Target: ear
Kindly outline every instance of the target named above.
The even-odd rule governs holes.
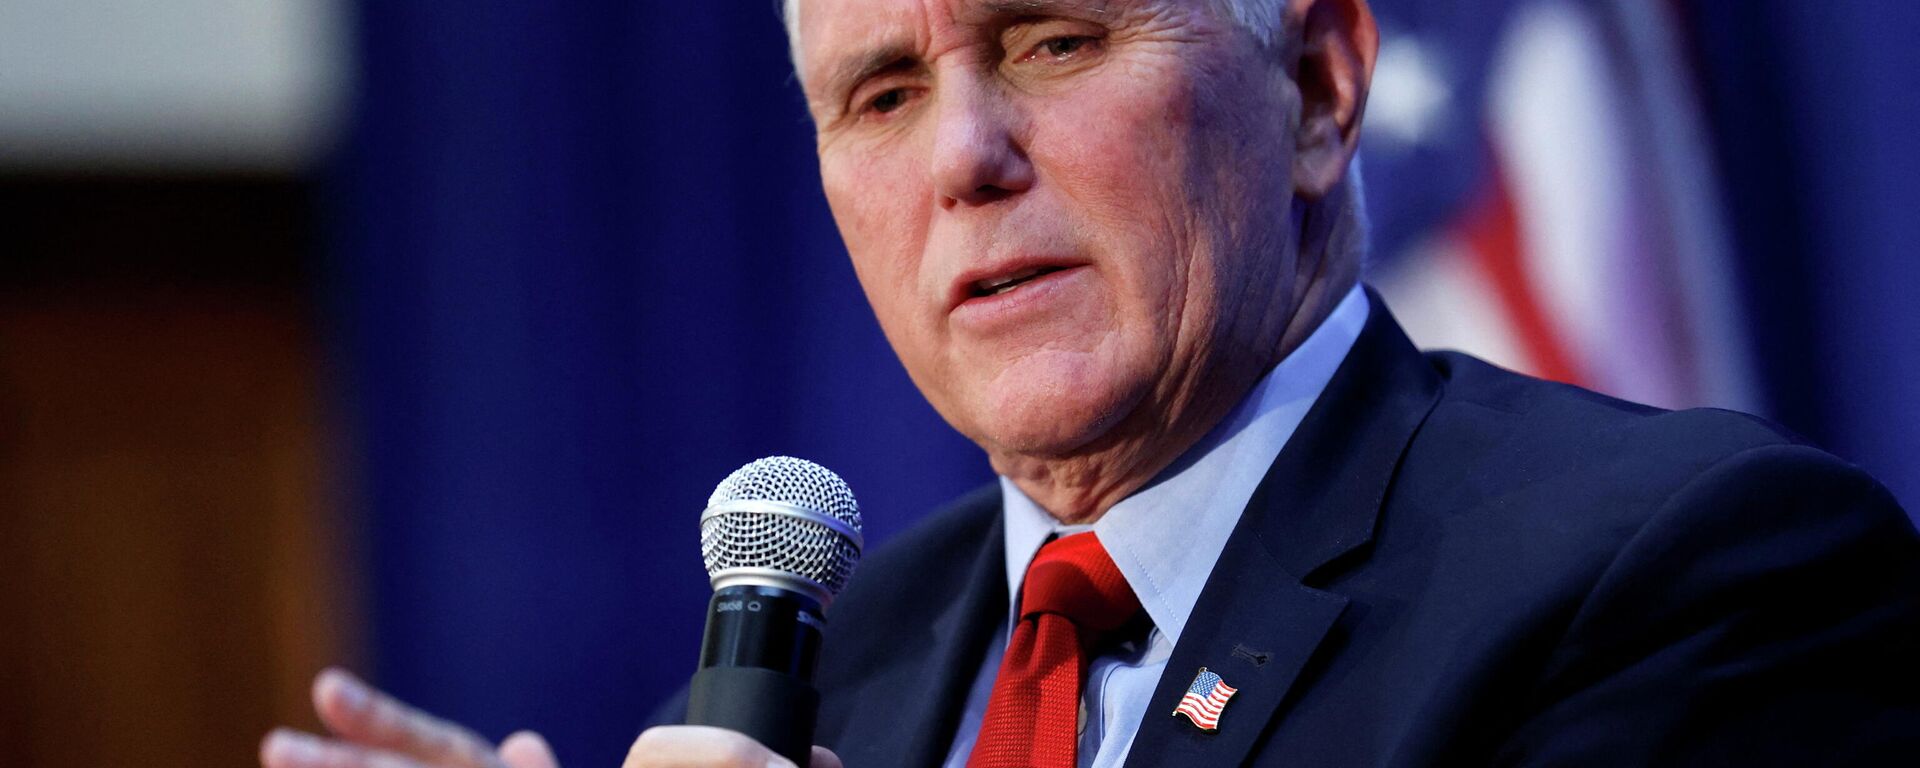
[[[1335,188],[1345,173],[1357,149],[1362,116],[1378,48],[1378,30],[1366,0],[1290,0],[1287,11],[1289,25],[1298,32],[1292,42],[1295,59],[1290,66],[1301,97],[1301,119],[1295,135],[1296,145],[1293,172],[1296,196],[1306,200],[1319,200]]]

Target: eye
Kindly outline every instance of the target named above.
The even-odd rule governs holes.
[[[1050,38],[1042,42],[1037,49],[1035,53],[1044,53],[1057,59],[1063,59],[1073,55],[1096,41],[1092,36],[1077,35]]]
[[[1109,29],[1097,24],[1073,19],[1040,19],[1035,21],[1014,24],[1002,32],[1001,45],[1005,63],[1024,77],[1050,77],[1067,75],[1078,72],[1102,59]]]
[[[894,88],[883,92],[877,95],[868,102],[868,110],[883,114],[891,112],[903,105],[906,101],[908,96],[905,88]]]

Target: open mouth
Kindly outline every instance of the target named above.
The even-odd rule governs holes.
[[[1023,269],[1003,276],[976,281],[969,286],[970,298],[976,298],[999,295],[1015,290],[1028,283],[1045,275],[1066,269],[1066,266],[1043,266]]]

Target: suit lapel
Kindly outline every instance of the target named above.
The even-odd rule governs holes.
[[[898,585],[929,596],[922,604],[938,609],[925,615],[896,617],[900,626],[922,630],[911,640],[889,648],[873,660],[878,666],[859,686],[851,719],[869,724],[861,730],[871,734],[862,745],[849,745],[849,764],[881,766],[938,766],[944,761],[984,651],[1006,611],[1002,523],[999,514],[999,495],[993,494],[994,520],[971,564],[955,573],[963,580],[960,584]],[[935,596],[958,594],[958,599],[942,600]]]
[[[1310,586],[1314,572],[1369,542],[1383,501],[1406,445],[1439,398],[1439,377],[1397,326],[1376,294],[1369,290],[1370,317],[1354,347],[1262,480],[1216,564],[1151,699],[1126,763],[1130,766],[1243,765],[1301,680],[1302,674],[1348,603],[1346,597]],[[1237,690],[1221,712],[1217,731],[1206,733],[1172,712],[1203,665]]]
[[[1238,766],[1287,695],[1306,662],[1347,603],[1346,599],[1270,576],[1280,566],[1255,543],[1250,545],[1237,532],[1224,553],[1151,699],[1127,760],[1129,766],[1190,765]],[[1220,713],[1217,732],[1203,732],[1174,710],[1202,666],[1220,675],[1224,683],[1238,689]]]

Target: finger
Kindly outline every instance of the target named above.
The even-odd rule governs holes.
[[[733,731],[705,726],[662,726],[648,729],[632,745],[623,768],[797,768],[792,762],[772,752],[753,739]]]
[[[450,768],[485,768],[494,750],[488,742],[464,728],[426,714],[380,692],[344,670],[329,668],[317,676],[313,690],[314,705],[322,721],[343,739],[401,754],[428,765]]]
[[[824,747],[814,746],[811,751],[810,768],[843,768],[843,764],[834,752]]]
[[[498,750],[498,757],[510,768],[558,768],[558,762],[547,742],[539,734],[532,731],[521,731],[511,735],[504,740]]]
[[[390,752],[323,738],[283,728],[270,732],[262,742],[260,749],[260,761],[263,768],[425,768],[419,763]]]

